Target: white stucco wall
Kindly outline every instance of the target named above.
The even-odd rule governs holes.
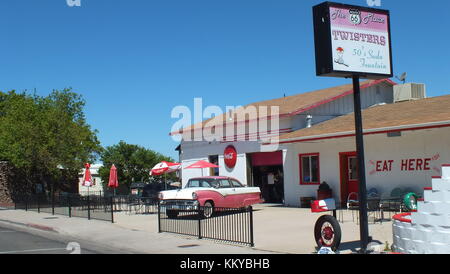
[[[446,128],[415,131],[403,131],[401,137],[387,137],[387,134],[371,135],[366,135],[364,139],[365,145],[367,188],[376,187],[382,196],[389,196],[391,191],[396,187],[405,188],[409,187],[419,192],[429,185],[431,176],[440,176],[440,164],[450,163],[450,129]],[[356,151],[354,138],[339,138],[312,142],[298,143],[284,145],[287,150],[285,168],[285,196],[286,204],[297,207],[300,203],[300,197],[315,197],[318,186],[310,186],[300,185],[299,168],[299,154],[310,153],[320,153],[320,179],[327,182],[331,187],[336,200],[340,202],[340,178],[339,153]],[[432,158],[436,158],[429,161],[430,170],[401,171],[401,160]],[[393,159],[391,171],[372,172],[376,167],[376,162]]]
[[[183,144],[182,149],[181,160],[183,169],[182,170],[182,184],[185,185],[190,178],[202,176],[209,176],[209,169],[204,169],[202,174],[202,169],[186,169],[184,168],[200,160],[208,161],[208,156],[217,155],[219,156],[219,176],[225,176],[234,177],[244,184],[247,184],[247,169],[246,154],[248,153],[261,152],[261,146],[259,142],[235,142],[231,143],[211,142],[190,142]],[[229,169],[225,166],[224,159],[224,150],[228,145],[233,145],[238,153],[236,165],[233,169]]]

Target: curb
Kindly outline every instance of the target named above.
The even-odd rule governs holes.
[[[51,232],[58,233],[58,232],[55,228],[47,226],[37,224],[29,223],[24,223],[16,222],[8,220],[0,219],[0,222],[8,223],[14,225],[16,225],[24,227],[32,228],[47,232]]]
[[[29,223],[30,224],[25,224],[25,226],[41,230],[49,232],[52,232],[59,233],[52,227],[42,225]]]

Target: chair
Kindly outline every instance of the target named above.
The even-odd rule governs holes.
[[[376,188],[372,188],[367,192],[368,194],[368,198],[376,198],[380,197],[378,190]]]
[[[379,192],[376,188],[372,188],[367,191],[367,195],[368,201],[367,200],[368,214],[369,216],[372,215],[374,216],[374,224],[377,220],[378,215],[381,215],[381,206],[380,202],[381,200]],[[379,221],[383,218],[379,217],[378,219]]]
[[[391,192],[390,197],[393,198],[401,198],[403,195],[404,191],[400,188],[394,188]]]
[[[404,192],[401,198],[402,198],[401,209],[401,211],[408,211],[408,209],[404,203],[403,198],[404,200],[404,198],[407,194],[412,193],[416,194],[415,190],[413,188],[409,187],[408,186],[405,190],[404,188]]]
[[[404,196],[404,192],[405,191],[400,188],[394,188],[391,192],[389,198],[383,200],[380,204],[380,208],[383,212],[386,211],[393,212],[397,213],[402,211],[402,197]]]
[[[381,220],[382,222],[382,217],[377,217],[381,215],[381,211],[380,197],[376,196],[373,197],[368,197],[367,203],[367,207],[368,215],[373,215],[374,219],[374,223],[376,223],[377,220]]]
[[[133,214],[133,210],[134,212],[134,214],[139,214],[140,211],[142,207],[141,203],[139,198],[134,196],[131,196],[127,199],[129,199],[128,204],[128,213],[129,215]]]
[[[353,209],[359,209],[359,197],[358,193],[354,192],[353,192],[349,194],[347,200],[347,208],[348,210],[352,210],[352,219],[354,222],[354,214]]]
[[[359,207],[359,197],[358,193],[354,192],[353,192],[349,194],[347,200],[347,209],[358,209]]]
[[[415,193],[416,195],[416,192],[413,188],[409,187],[405,189],[404,190],[403,196],[410,193]]]

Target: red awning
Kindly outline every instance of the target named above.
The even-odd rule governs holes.
[[[251,154],[252,160],[252,166],[256,167],[259,166],[276,166],[283,165],[283,162],[282,151],[279,151],[275,152],[271,152],[255,153]]]

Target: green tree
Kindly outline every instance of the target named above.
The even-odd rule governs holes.
[[[56,90],[44,97],[33,94],[10,92],[6,93],[0,92],[0,159],[9,161],[15,168],[19,170],[31,190],[32,183],[42,183],[49,190],[57,183],[68,178],[76,179],[78,173],[83,167],[83,163],[95,161],[102,150],[95,131],[87,124],[83,110],[85,105],[83,98],[69,89],[65,89],[61,91]]]
[[[173,162],[174,160],[159,153],[154,151],[137,145],[129,144],[121,140],[117,145],[106,147],[101,155],[101,160],[103,163],[103,167],[98,171],[106,187],[109,181],[110,169],[113,164],[116,165],[119,184],[121,189],[128,190],[132,182],[148,182],[152,180],[151,176],[149,174],[150,170],[157,164],[162,161],[166,161]],[[167,179],[175,179],[175,174],[169,174]]]

